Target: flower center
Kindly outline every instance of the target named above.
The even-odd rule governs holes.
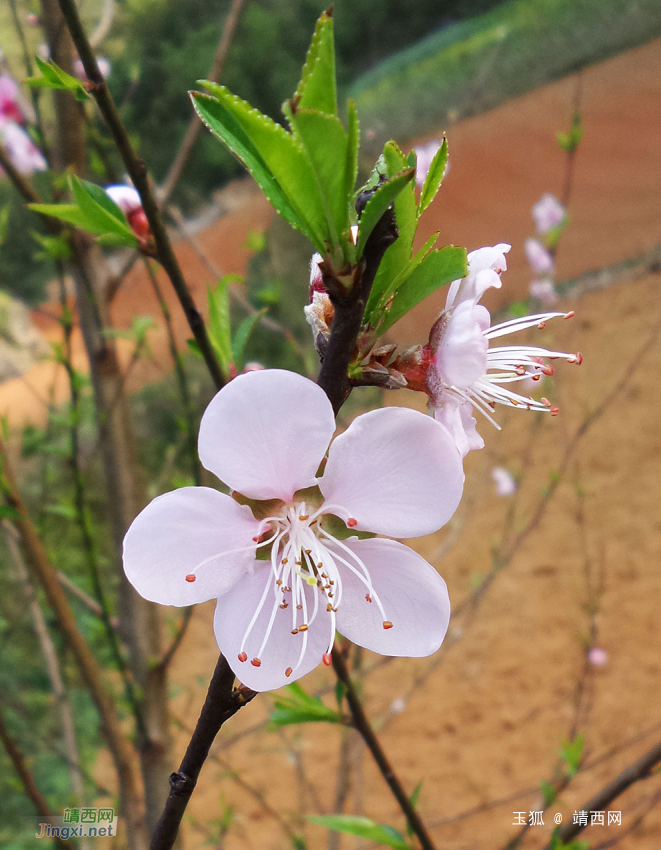
[[[300,638],[301,644],[298,658],[294,666],[286,669],[285,673],[288,678],[302,663],[307,649],[309,629],[324,609],[329,614],[327,651],[323,655],[324,664],[330,665],[336,627],[336,615],[342,599],[343,585],[340,567],[349,571],[364,585],[366,601],[377,605],[382,615],[384,629],[392,628],[392,623],[388,620],[378,595],[374,590],[368,569],[360,557],[322,524],[324,518],[337,520],[334,511],[346,515],[347,511],[339,506],[323,505],[314,511],[304,500],[283,506],[280,514],[264,518],[260,524],[260,535],[255,540],[257,548],[270,547],[270,565],[272,580],[266,582],[262,596],[243,637],[238,657],[240,661],[248,661],[245,646],[255,627],[261,612],[270,605],[270,615],[257,654],[250,660],[253,666],[261,666],[261,657],[278,618],[290,617],[290,633]],[[347,517],[346,526],[351,528],[357,525],[355,518]]]

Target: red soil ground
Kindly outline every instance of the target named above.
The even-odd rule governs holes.
[[[368,709],[382,730],[383,743],[409,790],[424,778],[419,807],[443,850],[501,849],[516,832],[513,813],[541,808],[539,784],[556,776],[560,743],[578,729],[585,737],[585,764],[561,799],[525,837],[522,848],[542,848],[549,839],[555,812],[566,822],[600,787],[661,738],[661,671],[659,611],[661,607],[660,432],[661,400],[655,384],[661,368],[659,274],[561,303],[561,309],[576,309],[576,320],[551,324],[538,338],[544,344],[584,352],[582,368],[560,365],[552,394],[563,410],[557,420],[516,411],[500,416],[501,433],[480,422],[488,448],[468,456],[466,494],[456,518],[443,533],[420,541],[417,547],[445,576],[458,616],[443,651],[430,659],[393,661],[372,671],[364,683]],[[586,133],[576,160],[570,205],[571,222],[557,255],[560,280],[638,255],[660,242],[661,40],[583,72],[581,114]],[[448,130],[452,169],[424,227],[441,230],[441,241],[474,247],[506,240],[514,244],[502,291],[492,294],[491,307],[526,296],[529,279],[521,245],[532,230],[529,208],[544,191],[562,192],[564,161],[553,134],[569,125],[576,78],[555,83]],[[223,847],[247,850],[273,850],[292,846],[274,816],[332,811],[341,732],[331,727],[235,736],[267,718],[272,699],[262,695],[226,727],[213,752],[225,762],[209,761],[194,797],[186,833],[186,847],[203,846],[224,803],[234,807],[235,817]],[[212,605],[199,607],[173,667],[174,713],[187,728],[194,724],[217,653],[211,629]],[[612,807],[622,812],[622,826],[593,826],[584,834],[595,848],[619,837],[624,850],[657,850],[661,845],[661,812],[653,809],[639,827],[636,819],[661,796],[660,775],[637,784]],[[242,271],[246,259],[245,232],[268,224],[270,212],[255,195],[241,209],[206,230],[199,238],[224,271]],[[401,828],[402,821],[380,776],[357,756],[358,772],[347,807]],[[136,269],[117,297],[112,310],[119,325],[156,308],[145,277]],[[16,422],[40,409],[22,382],[0,386],[0,405]],[[443,295],[401,323],[399,339],[422,341]],[[489,473],[495,464],[505,466],[521,479],[517,497],[498,498]],[[209,275],[183,244],[177,248],[199,301]],[[585,667],[585,650],[590,644],[605,648],[609,659],[603,668]],[[496,564],[502,568],[474,606],[460,607]],[[323,668],[304,682],[308,690],[331,684],[332,675]],[[26,377],[41,393],[50,367],[40,367]],[[310,848],[327,845],[320,828],[307,827]],[[501,561],[493,554],[521,539],[511,556]],[[177,764],[188,737],[177,733],[174,758]],[[389,706],[410,694],[404,713],[394,715]],[[157,359],[164,350],[163,338],[152,340]],[[402,395],[391,398],[394,403],[418,403]],[[370,668],[379,660],[368,655],[363,663]],[[264,794],[269,812],[254,794]]]

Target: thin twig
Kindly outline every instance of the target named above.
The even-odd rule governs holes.
[[[141,198],[142,206],[149,223],[156,249],[158,259],[171,281],[198,346],[216,386],[220,388],[226,383],[208,336],[205,324],[196,306],[175,255],[157,203],[151,188],[149,175],[145,165],[136,154],[99,67],[79,16],[74,0],[58,0],[64,18],[83,65],[89,83],[88,87],[104,118],[130,177]]]
[[[346,697],[351,713],[353,725],[362,737],[382,775],[424,850],[435,850],[435,846],[420,816],[412,804],[399,779],[395,773],[366,715],[355,689],[345,661],[341,651],[334,645],[332,653],[332,664],[338,679],[344,687]]]

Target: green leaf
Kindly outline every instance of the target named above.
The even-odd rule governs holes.
[[[543,796],[545,808],[551,806],[554,802],[556,798],[556,788],[554,784],[545,780],[540,783],[540,789]]]
[[[81,180],[73,174],[70,181],[72,191],[76,202],[83,213],[87,216],[90,233],[111,234],[131,237],[134,244],[138,244],[136,238],[132,231],[124,214],[119,207],[100,186],[90,182]]]
[[[366,817],[347,815],[331,815],[329,816],[308,816],[307,820],[311,822],[339,832],[355,835],[378,843],[397,850],[409,850],[409,845],[401,834],[390,826],[379,824]]]
[[[26,205],[32,210],[38,213],[63,221],[83,230],[87,230],[87,218],[76,204],[35,204]]]
[[[431,237],[424,244],[408,262],[404,268],[390,281],[381,294],[378,300],[378,304],[370,306],[370,310],[365,311],[364,324],[369,324],[373,326],[379,326],[380,316],[385,308],[389,299],[420,264],[430,252],[439,235],[438,232]]]
[[[212,94],[191,93],[194,107],[203,122],[247,168],[277,212],[295,228],[304,233],[321,253],[325,253],[326,220],[322,202],[318,194],[313,173],[300,144],[282,127],[221,86],[200,81]]]
[[[230,315],[229,294],[229,282],[227,277],[223,277],[213,291],[209,286],[207,290],[209,314],[209,338],[219,358],[225,377],[229,377],[232,368],[234,364],[232,353]]]
[[[417,807],[420,793],[422,788],[423,780],[420,780],[410,797],[411,806],[415,810]],[[414,832],[413,828],[409,820],[407,818],[407,834],[410,839],[413,836]]]
[[[243,359],[245,346],[253,330],[267,311],[267,307],[254,314],[247,317],[240,324],[233,338],[231,347],[233,360],[238,371],[243,367]]]
[[[448,158],[448,150],[447,139],[444,138],[432,161],[426,176],[422,190],[419,203],[418,212],[419,217],[425,211],[434,199],[440,187],[447,168]]]
[[[276,727],[301,723],[314,722],[342,723],[342,717],[338,712],[325,706],[320,699],[309,695],[298,682],[285,687],[285,692],[277,695],[274,700],[274,710],[271,715],[270,721],[272,725]]]
[[[568,777],[573,777],[578,771],[580,765],[580,761],[583,749],[584,739],[583,734],[579,734],[572,740],[563,741],[559,753],[564,762]]]
[[[31,235],[41,246],[43,250],[35,254],[36,258],[41,259],[65,260],[70,257],[71,251],[68,239],[63,236],[48,236],[32,231]]]
[[[293,98],[294,103],[303,108],[311,108],[330,115],[337,116],[337,94],[332,11],[323,12],[318,20],[302,71],[302,76]]]
[[[9,505],[3,504],[0,507],[0,519],[21,519],[21,515],[19,511],[15,508]]]
[[[71,505],[60,503],[48,505],[44,508],[47,513],[66,518],[71,520],[75,519],[77,515],[75,507]]]
[[[38,57],[35,57],[36,64],[41,72],[40,76],[31,77],[25,80],[28,85],[38,88],[48,88],[71,92],[78,101],[82,102],[89,99],[89,95],[81,81],[65,72],[52,61],[47,62]]]
[[[560,827],[558,826],[553,832],[549,845],[549,850],[590,850],[590,845],[588,841],[584,840],[573,840],[568,843],[563,842],[559,835]]]
[[[414,187],[414,181],[411,181],[396,198],[394,204],[395,214],[399,237],[386,251],[376,275],[365,312],[365,322],[369,321],[370,314],[376,305],[381,302],[386,291],[394,291],[393,284],[400,276],[410,260],[413,242],[417,228],[418,218]],[[409,167],[406,157],[394,141],[390,141],[384,146],[383,159],[387,178],[391,178]]]
[[[360,218],[358,236],[356,248],[356,257],[361,258],[366,243],[372,232],[390,205],[394,202],[396,198],[415,177],[415,169],[409,168],[392,178],[387,180],[377,187],[364,209]]]
[[[204,358],[197,342],[194,338],[189,338],[185,341],[190,351],[199,358]]]
[[[9,216],[10,208],[7,204],[0,211],[0,245],[4,244],[8,233]]]
[[[467,274],[466,249],[457,247],[450,246],[437,250],[432,250],[398,288],[392,302],[385,312],[378,328],[379,335],[381,335],[403,316],[428,296],[441,287]]]
[[[360,140],[360,129],[358,117],[354,101],[350,99],[347,104],[348,116],[348,134],[347,157],[347,164],[345,174],[346,181],[345,188],[345,195],[352,200],[355,186],[358,175],[358,156]]]
[[[338,118],[310,109],[297,109],[290,114],[290,123],[305,152],[316,182],[318,194],[322,201],[326,222],[326,231],[330,236],[330,243],[333,248],[340,246],[342,236],[344,244],[353,246],[349,232],[349,215],[352,193],[347,191],[348,141],[347,134]],[[350,259],[344,251],[345,259]]]

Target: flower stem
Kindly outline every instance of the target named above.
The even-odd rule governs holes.
[[[373,757],[375,762],[407,820],[412,830],[417,837],[423,850],[435,850],[435,846],[422,820],[410,800],[383,750],[379,741],[367,717],[352,681],[345,661],[341,651],[335,646],[332,651],[332,657],[333,667],[338,679],[345,688],[345,693],[354,726],[365,742]]]
[[[241,686],[235,689],[233,685],[235,677],[222,653],[217,663],[200,716],[178,771],[170,775],[170,791],[165,807],[152,836],[150,850],[170,850],[174,845],[182,819],[197,782],[198,777],[203,766],[215,737],[223,724],[256,696],[256,692]]]

